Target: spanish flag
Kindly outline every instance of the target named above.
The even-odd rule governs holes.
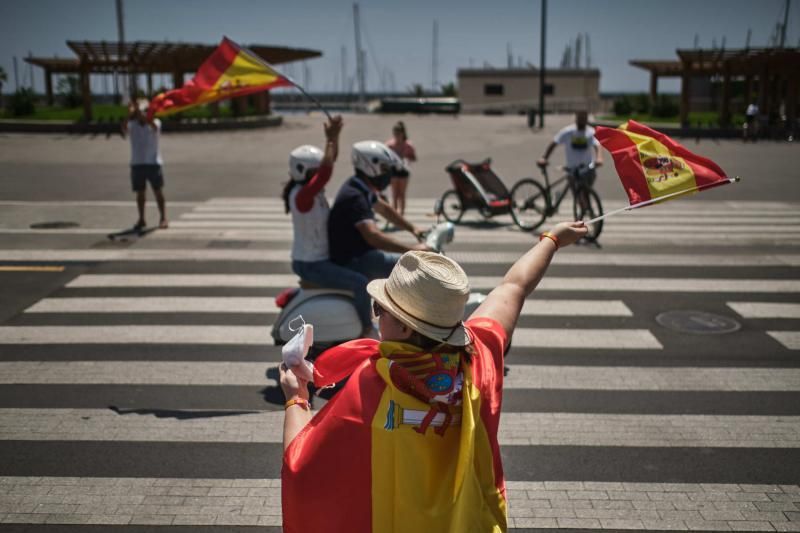
[[[150,103],[148,111],[150,115],[166,115],[179,112],[195,106],[263,91],[276,87],[294,85],[291,81],[279,73],[262,59],[249,50],[243,48],[225,36],[217,49],[202,64],[194,77],[182,87],[155,96]]]
[[[497,438],[502,396],[503,362],[506,334],[495,320],[480,318],[465,323],[473,339],[471,354],[425,352],[407,344],[364,339],[353,341],[323,352],[315,361],[314,384],[321,387],[349,377],[345,386],[312,419],[285,450],[282,474],[283,532],[294,533],[321,531],[349,533],[418,533],[432,531],[439,533],[499,533],[507,529],[505,483]]]
[[[631,120],[617,129],[598,126],[596,130],[596,138],[612,154],[618,175],[629,198],[631,207],[641,204],[645,205],[732,182],[718,165],[712,161],[691,152],[669,137],[642,124]]]

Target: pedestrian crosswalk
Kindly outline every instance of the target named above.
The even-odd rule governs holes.
[[[508,484],[510,527],[556,529],[753,529],[800,530],[800,232],[799,204],[787,202],[717,202],[690,200],[622,214],[607,221],[599,248],[579,245],[559,252],[533,296],[526,302],[507,359],[500,436]],[[19,247],[4,245],[4,238],[34,233],[26,228],[0,228],[0,265],[64,265],[59,285],[19,304],[0,326],[0,523],[105,524],[112,532],[115,525],[264,527],[279,528],[282,402],[276,378],[280,353],[269,333],[279,311],[274,296],[297,281],[288,264],[292,227],[279,198],[213,198],[208,201],[178,204],[170,228],[131,243],[106,243],[107,228],[90,226],[58,231],[64,239],[98,238],[96,246]],[[468,215],[446,253],[465,266],[473,290],[487,292],[499,284],[507,267],[537,240],[515,229],[507,216],[486,222]],[[669,310],[700,310],[741,322],[740,330],[724,335],[680,333],[661,327],[654,317]],[[410,200],[408,216],[419,227],[431,226],[434,198]]]

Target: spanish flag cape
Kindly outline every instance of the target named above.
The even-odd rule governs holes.
[[[149,104],[148,114],[161,116],[179,112],[195,106],[263,91],[276,87],[294,85],[291,81],[251,51],[241,47],[225,36],[217,49],[203,62],[193,78],[182,87],[156,95]]]
[[[293,440],[285,452],[282,473],[283,530],[287,533],[322,531],[357,533],[498,532],[507,530],[505,484],[497,437],[501,404],[504,350],[507,338],[500,324],[489,318],[476,318],[466,324],[473,340],[473,354],[430,354],[406,344],[365,339],[349,342],[324,352],[315,363],[315,386],[326,386],[350,376],[346,384]],[[461,402],[451,402],[462,379]]]

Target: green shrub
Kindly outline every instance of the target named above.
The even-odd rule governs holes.
[[[60,78],[57,84],[57,92],[62,96],[64,108],[73,108],[81,106],[82,102],[82,97],[80,89],[80,82],[78,76],[67,76]]]
[[[652,115],[656,117],[662,118],[675,117],[679,112],[679,108],[677,103],[673,97],[663,95],[659,95],[652,109]]]
[[[34,94],[30,88],[21,88],[12,94],[8,101],[8,108],[11,115],[16,117],[32,115],[35,111]]]
[[[623,96],[618,98],[614,102],[613,107],[613,111],[615,115],[620,116],[626,116],[630,115],[633,109],[629,96]]]
[[[632,99],[632,103],[633,111],[639,114],[646,114],[650,112],[650,102],[649,95],[642,93],[633,95]]]

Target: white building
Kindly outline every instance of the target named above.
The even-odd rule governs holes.
[[[522,113],[532,109],[537,109],[539,104],[539,70],[535,68],[485,68],[481,69],[458,69],[458,90],[462,113]],[[545,79],[545,112],[571,112],[582,109],[594,112],[600,108],[599,82],[600,78],[600,71],[596,69],[547,69]]]

